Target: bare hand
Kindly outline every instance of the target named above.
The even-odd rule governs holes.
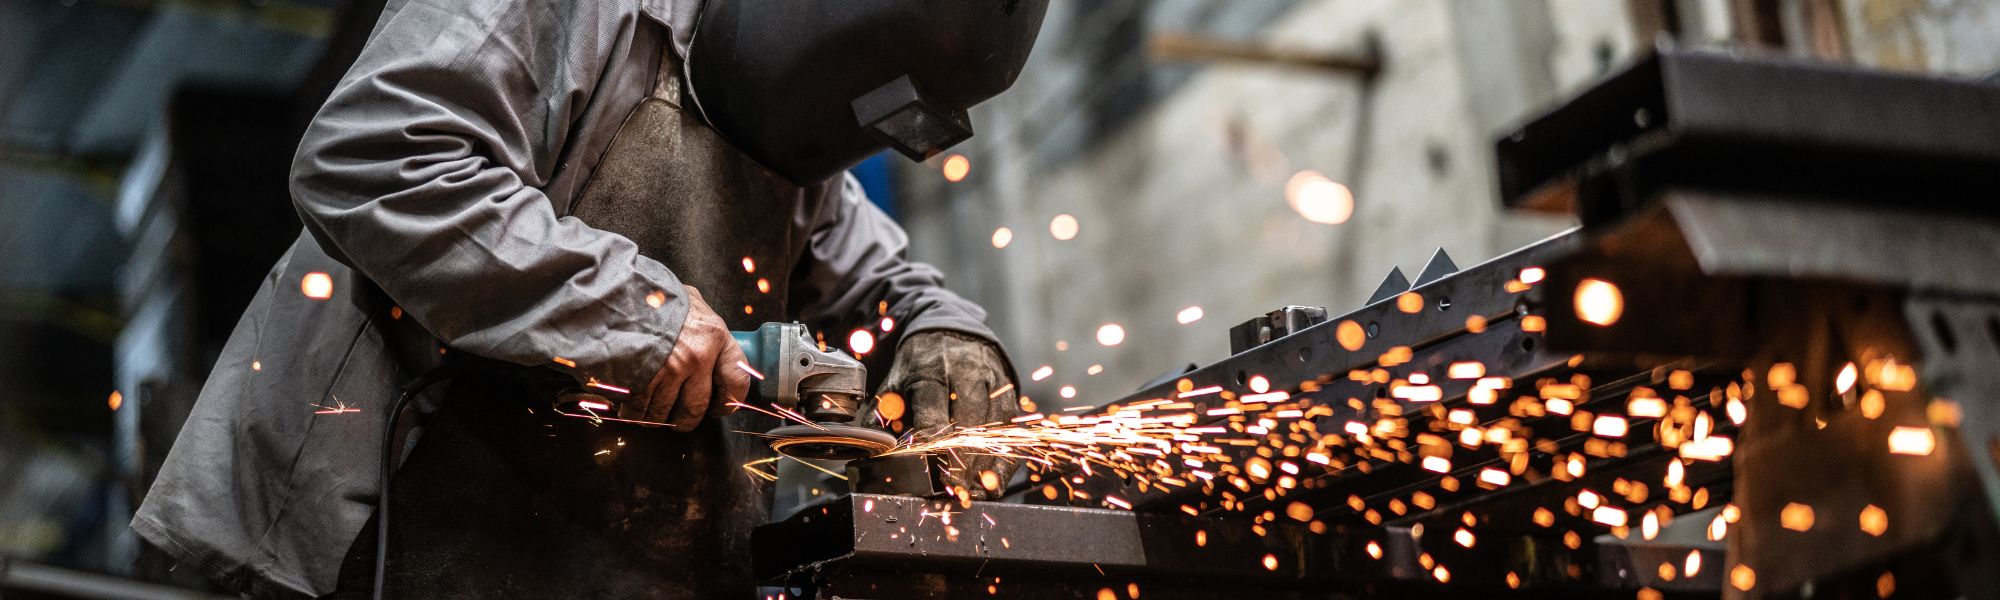
[[[723,416],[735,411],[729,404],[746,398],[751,376],[736,366],[747,359],[722,318],[709,307],[696,288],[686,287],[689,311],[669,357],[636,401],[621,407],[620,418],[664,424],[677,431],[689,431],[695,428],[705,416]]]

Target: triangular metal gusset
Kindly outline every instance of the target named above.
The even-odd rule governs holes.
[[[1388,275],[1376,290],[1369,298],[1365,304],[1370,305],[1392,298],[1410,289],[1411,283],[1397,266]]]
[[[1441,279],[1458,271],[1458,269],[1443,248],[1439,247],[1420,272],[1411,288],[1422,286]]]

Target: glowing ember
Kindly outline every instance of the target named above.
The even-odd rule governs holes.
[[[1101,345],[1109,347],[1121,344],[1125,339],[1126,334],[1122,326],[1114,323],[1111,323],[1100,326],[1096,333],[1096,339]]]
[[[1802,532],[1811,529],[1815,521],[1814,510],[1808,505],[1797,503],[1788,503],[1780,512],[1780,523],[1783,528]]]
[[[1336,338],[1341,347],[1349,351],[1356,351],[1362,348],[1366,340],[1366,333],[1359,324],[1351,320],[1343,320],[1336,326]]]
[[[872,352],[875,346],[875,340],[873,334],[867,330],[857,329],[851,333],[848,339],[848,347],[857,355],[863,355]]]
[[[1204,317],[1204,312],[1201,306],[1189,306],[1178,313],[1176,318],[1178,323],[1185,325],[1193,323],[1200,320]]]
[[[1454,537],[1454,541],[1463,547],[1470,548],[1474,547],[1476,543],[1476,539],[1473,533],[1469,530],[1462,528],[1455,530]]]
[[[884,421],[893,421],[901,418],[906,414],[907,406],[905,399],[899,394],[895,392],[884,392],[877,397],[876,411]]]
[[[997,228],[992,235],[991,240],[992,245],[997,249],[1003,249],[1009,245],[1014,237],[1014,233],[1010,228],[1002,226]]]
[[[621,394],[630,394],[630,389],[603,383],[592,379],[585,382],[586,386],[605,390]]]
[[[951,154],[944,162],[942,166],[942,173],[947,180],[954,183],[962,181],[968,176],[971,167],[969,159],[962,154]]]
[[[109,394],[107,403],[111,411],[117,411],[122,405],[123,401],[122,392],[115,390]]]
[[[1864,393],[1859,402],[1859,407],[1863,416],[1868,419],[1878,419],[1884,412],[1886,407],[1885,396],[1879,391],[1871,389]]]
[[[741,260],[742,266],[746,273],[755,273],[756,269],[756,265],[754,259],[751,257],[746,256]]]
[[[1888,516],[1885,510],[1872,504],[1865,507],[1859,515],[1859,526],[1862,531],[1870,535],[1879,537],[1886,532],[1888,525]]]
[[[1065,399],[1072,399],[1077,395],[1077,391],[1075,387],[1066,385],[1061,387],[1059,390],[1059,395]]]
[[[1054,217],[1051,221],[1049,228],[1050,233],[1055,239],[1063,241],[1071,240],[1078,235],[1080,227],[1078,221],[1074,216],[1067,214],[1061,214]]]
[[[1702,559],[1699,550],[1691,550],[1684,561],[1682,570],[1684,575],[1691,578],[1696,576],[1700,572],[1702,565]]]
[[[660,308],[664,305],[666,298],[664,292],[656,290],[647,295],[646,301],[652,308]]]
[[[1485,374],[1485,368],[1483,364],[1475,361],[1463,361],[1452,363],[1447,370],[1448,377],[1452,379],[1481,379]]]
[[[1392,396],[1414,402],[1435,402],[1441,400],[1443,396],[1442,390],[1439,386],[1431,385],[1406,385],[1397,387],[1392,390]]]
[[[1479,474],[1479,482],[1495,487],[1502,487],[1508,485],[1511,480],[1511,475],[1507,472],[1502,470],[1491,468],[1484,468]]]
[[[1613,415],[1600,415],[1595,418],[1591,426],[1592,433],[1598,436],[1612,438],[1623,437],[1628,432],[1628,425],[1625,418]]]
[[[1422,459],[1421,464],[1422,468],[1433,472],[1444,473],[1449,472],[1451,468],[1451,463],[1449,459],[1437,456],[1429,456]]]
[[[1288,203],[1300,216],[1313,223],[1334,225],[1344,223],[1352,216],[1355,201],[1352,192],[1347,186],[1333,181],[1318,172],[1307,170],[1296,174],[1287,182],[1286,197]]]
[[[1517,278],[1521,282],[1527,284],[1535,284],[1545,279],[1546,271],[1540,267],[1529,267],[1521,270]]]
[[[1053,375],[1053,370],[1052,366],[1044,365],[1031,373],[1031,381],[1039,382]]]
[[[1883,361],[1879,368],[1869,369],[1876,375],[1874,383],[1886,391],[1909,391],[1915,388],[1916,382],[1915,372],[1913,366],[1900,364],[1893,360]]]
[[[894,331],[896,324],[893,318],[884,316],[879,323],[879,328],[885,333]]]
[[[743,371],[755,379],[760,380],[766,379],[764,375],[744,361],[738,360],[735,365],[738,369]]]
[[[1729,576],[1730,584],[1740,591],[1748,591],[1755,587],[1756,579],[1755,570],[1746,565],[1739,564],[1732,568]]]
[[[303,277],[300,284],[302,293],[308,298],[316,300],[325,300],[332,297],[334,285],[332,278],[325,272],[310,272]]]
[[[1366,544],[1365,549],[1366,553],[1373,559],[1381,559],[1383,555],[1383,550],[1379,543],[1371,540]]]
[[[1838,393],[1845,394],[1853,389],[1858,379],[1858,368],[1854,363],[1849,362],[1840,370],[1836,377],[1836,388]]]
[[[1909,427],[1898,426],[1892,431],[1888,438],[1889,449],[1891,453],[1896,454],[1915,456],[1928,456],[1934,451],[1936,443],[1932,432],[1929,428]]]
[[[1733,453],[1733,442],[1730,438],[1719,436],[1710,436],[1700,440],[1683,443],[1679,448],[1680,457],[1689,459],[1709,461],[1718,461]]]
[[[1601,524],[1612,527],[1621,527],[1626,525],[1628,518],[1626,511],[1615,507],[1607,506],[1600,506],[1592,511],[1592,520]]]
[[[1601,326],[1609,326],[1617,322],[1622,315],[1624,304],[1622,293],[1616,285],[1600,279],[1587,278],[1579,283],[1575,291],[1574,306],[1578,318],[1585,322]]]
[[[1416,314],[1422,310],[1424,303],[1423,296],[1415,292],[1405,292],[1397,297],[1397,307],[1402,312],[1410,314]]]
[[[1263,557],[1262,562],[1263,566],[1268,570],[1274,571],[1278,570],[1279,562],[1276,556],[1272,554],[1268,554]]]

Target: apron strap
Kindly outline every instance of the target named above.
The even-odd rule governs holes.
[[[675,47],[670,31],[662,40],[660,61],[653,88],[650,95],[654,98],[660,99],[677,108],[681,108],[682,89],[679,65],[680,61],[676,58]]]

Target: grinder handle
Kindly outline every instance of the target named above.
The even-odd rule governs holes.
[[[766,368],[763,359],[763,348],[759,341],[760,337],[758,331],[732,331],[731,335],[741,349],[745,356],[746,363],[754,368],[761,369]]]

